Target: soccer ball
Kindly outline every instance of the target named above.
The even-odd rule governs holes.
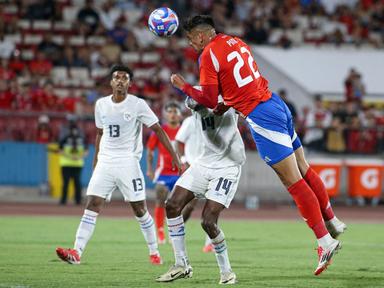
[[[148,21],[148,25],[150,30],[157,36],[170,36],[174,34],[178,28],[179,24],[178,18],[175,12],[169,8],[164,7],[154,10],[150,15]]]

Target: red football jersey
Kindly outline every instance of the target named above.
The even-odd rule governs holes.
[[[218,85],[219,89],[219,93],[223,96],[225,104],[234,108],[246,116],[261,102],[268,100],[272,94],[268,87],[268,81],[260,75],[257,65],[252,56],[250,47],[238,38],[219,33],[204,49],[200,57],[200,85]]]
[[[158,156],[157,166],[156,170],[156,174],[163,175],[179,175],[177,169],[172,167],[172,156],[159,140],[156,134],[152,133],[149,138],[147,144],[147,148],[153,150],[157,148],[159,153]],[[179,129],[179,125],[177,128],[172,128],[167,125],[162,125],[163,129],[170,139],[171,143],[174,144],[175,138],[177,133]]]

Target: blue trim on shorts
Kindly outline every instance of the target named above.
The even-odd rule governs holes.
[[[302,146],[299,136],[292,143],[292,140],[295,134],[294,125],[291,113],[289,109],[282,99],[277,94],[273,93],[271,98],[265,102],[263,102],[256,106],[254,110],[247,116],[248,125],[261,158],[270,166],[280,162],[292,154],[297,149]],[[253,123],[255,124],[265,131],[264,135],[258,134],[251,125]],[[277,134],[274,139],[270,134]],[[289,139],[283,136],[285,135],[289,136]],[[281,142],[277,143],[279,139]]]
[[[164,175],[160,174],[160,175],[156,181],[156,184],[165,185],[170,193],[173,189],[176,183],[180,176],[178,175]]]

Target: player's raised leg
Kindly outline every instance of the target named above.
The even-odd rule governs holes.
[[[310,186],[318,200],[322,214],[324,220],[327,228],[333,238],[336,238],[345,231],[347,227],[346,224],[339,220],[335,215],[330,202],[329,197],[324,184],[322,180],[319,176],[310,166],[306,160],[304,155],[304,151],[302,147],[298,147],[295,151],[296,160],[301,174],[309,186]]]
[[[142,232],[145,240],[148,246],[150,258],[150,262],[155,265],[159,265],[163,263],[159,253],[155,227],[154,222],[152,217],[147,210],[145,201],[138,201],[136,202],[130,202],[132,208],[135,214],[135,217],[139,223]]]
[[[166,203],[166,207],[168,230],[172,243],[175,259],[175,264],[164,274],[158,277],[155,281],[162,282],[170,282],[182,278],[187,278],[192,277],[192,267],[190,266],[185,243],[185,227],[183,217],[181,213],[186,204],[190,202],[196,196],[191,191],[176,185],[174,190],[170,198]]]
[[[302,178],[296,162],[295,154],[292,154],[283,160],[271,166],[275,171],[293,198],[303,218],[307,224],[313,231],[317,239],[318,245],[319,261],[318,266],[315,271],[315,275],[317,275],[327,268],[332,257],[336,251],[342,247],[338,240],[333,239],[327,230],[321,214],[320,206],[315,194],[303,178]]]
[[[203,210],[202,217],[202,226],[204,230],[210,238],[214,249],[216,258],[220,271],[221,276],[219,284],[232,284],[236,283],[236,275],[232,271],[228,255],[227,249],[227,245],[225,239],[224,233],[219,228],[217,224],[218,219],[221,212],[226,206],[211,200],[207,199],[206,203]]]
[[[65,248],[59,247],[55,250],[59,258],[71,264],[80,264],[80,260],[83,253],[88,242],[92,236],[95,228],[97,216],[100,214],[101,208],[105,203],[105,199],[97,196],[88,196],[85,210],[77,230],[76,235],[75,243],[73,249],[69,248]]]

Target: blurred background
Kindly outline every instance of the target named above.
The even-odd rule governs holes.
[[[58,150],[67,134],[74,129],[88,153],[80,176],[84,194],[90,177],[95,135],[93,109],[96,99],[111,94],[108,72],[111,65],[120,62],[132,68],[135,76],[130,92],[146,100],[161,119],[163,105],[170,100],[182,102],[183,98],[169,83],[170,73],[181,73],[190,83],[198,84],[197,54],[188,46],[181,29],[171,38],[157,38],[147,29],[147,19],[151,11],[160,6],[166,6],[176,11],[181,21],[191,14],[211,14],[216,22],[217,30],[241,37],[251,46],[261,72],[270,82],[271,89],[279,94],[288,105],[294,117],[297,131],[306,149],[307,156],[323,179],[333,202],[342,205],[382,205],[384,137],[384,1],[380,0],[182,0],[169,1],[121,0],[23,0],[0,0],[0,202],[7,203],[14,201],[59,203],[62,183]],[[245,122],[240,120],[239,126],[247,151],[247,160],[235,201],[251,210],[261,205],[287,203],[290,197],[271,170],[260,160]],[[153,185],[147,180],[148,199],[154,198]],[[69,196],[72,197],[74,188],[71,182]],[[145,172],[145,152],[141,163]],[[150,132],[145,129],[144,144]],[[114,197],[121,199],[120,193],[115,193]]]

